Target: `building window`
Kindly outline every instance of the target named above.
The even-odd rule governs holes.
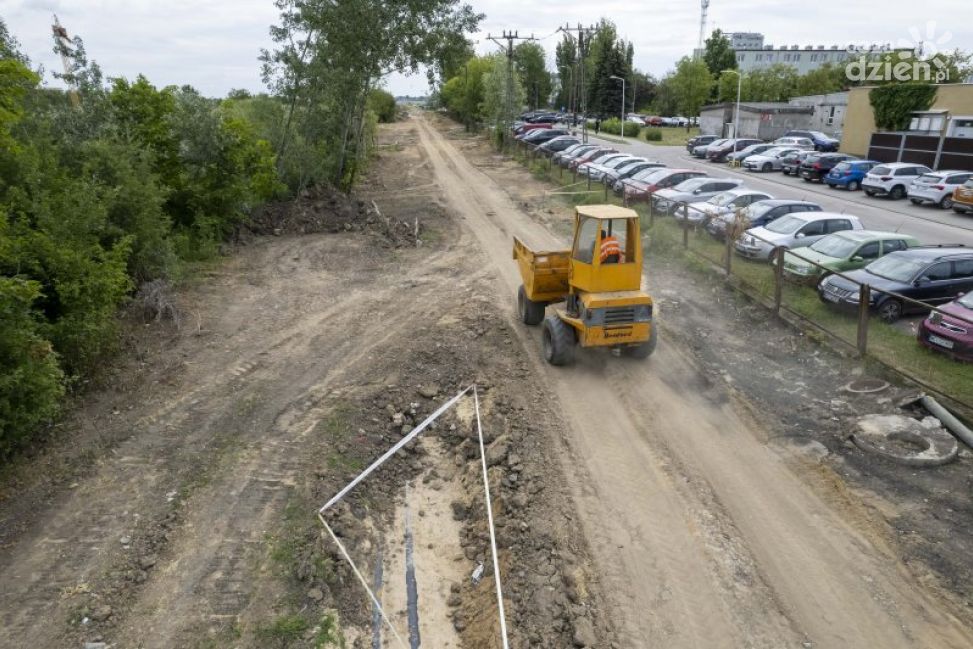
[[[827,124],[829,125],[833,125],[836,111],[836,107],[835,106],[831,106],[829,111],[829,115],[827,119]]]
[[[763,60],[763,54],[756,54],[756,61],[758,61],[758,62]]]
[[[799,53],[793,55],[793,60],[796,61],[800,61],[801,59],[801,54]]]

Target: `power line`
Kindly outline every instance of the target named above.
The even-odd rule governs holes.
[[[581,107],[582,121],[582,141],[586,144],[588,140],[587,129],[587,95],[585,83],[585,57],[589,47],[590,40],[590,36],[597,31],[595,26],[582,27],[580,23],[575,27],[566,24],[565,26],[558,29],[558,31],[567,34],[569,38],[575,39],[573,32],[577,32],[576,42],[578,47],[579,59],[578,67],[579,69],[579,91]]]
[[[513,65],[514,40],[528,41],[532,41],[536,40],[532,34],[530,37],[520,37],[517,31],[508,32],[505,29],[500,37],[494,37],[488,33],[486,38],[492,41],[505,50],[508,64],[503,120],[504,136],[507,137],[507,132],[511,124],[513,115],[513,76],[514,72]],[[506,40],[506,47],[500,40]]]

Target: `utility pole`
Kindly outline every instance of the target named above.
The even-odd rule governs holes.
[[[536,40],[532,34],[530,37],[520,37],[516,31],[510,32],[504,30],[501,37],[494,37],[488,34],[487,39],[492,41],[506,51],[508,65],[504,105],[503,128],[504,129],[503,136],[505,141],[513,116],[513,77],[514,71],[513,60],[514,40],[532,41]],[[506,40],[506,46],[499,40]]]
[[[72,104],[77,109],[80,105],[80,97],[76,85],[76,80],[73,79],[74,67],[69,57],[73,44],[69,38],[67,30],[60,23],[56,14],[53,14],[54,22],[52,25],[52,31],[55,43],[55,47],[61,58],[65,76],[65,80],[68,85],[68,94]]]
[[[571,27],[567,25],[558,29],[559,32],[563,32],[573,39],[574,37],[573,32],[577,32],[577,42],[579,58],[579,90],[582,119],[582,141],[586,144],[588,140],[587,129],[587,95],[585,83],[585,57],[589,47],[590,35],[596,31],[595,26],[583,27],[579,24],[575,27]]]

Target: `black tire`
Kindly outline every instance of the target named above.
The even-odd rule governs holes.
[[[875,192],[869,190],[865,190],[865,194],[870,197],[874,197],[875,196]]]
[[[853,180],[848,183],[847,188],[848,191],[857,191],[860,187],[860,183],[857,181]]]
[[[525,324],[531,326],[535,326],[541,323],[544,318],[546,306],[544,303],[531,301],[526,295],[525,289],[522,285],[518,291],[517,302],[519,319]]]
[[[902,303],[895,299],[890,298],[881,303],[877,309],[879,317],[885,322],[890,324],[895,322],[902,316],[903,310]]]
[[[782,173],[785,175],[789,176],[791,172],[790,171],[790,170],[786,168],[782,168]]]
[[[811,178],[806,177],[802,177],[802,179],[803,181],[808,183],[812,182]]]
[[[650,337],[648,341],[639,345],[626,347],[622,350],[623,354],[628,357],[641,360],[648,358],[654,352],[657,345],[657,328],[654,322],[650,326]]]
[[[543,322],[542,343],[545,360],[552,365],[559,366],[569,365],[573,362],[576,342],[575,333],[572,328],[555,315],[550,315]]]
[[[767,173],[771,172],[773,168],[773,167],[772,163],[768,162],[767,162],[763,164],[762,168],[762,172]]]
[[[957,214],[964,215],[968,212],[965,208],[961,208],[954,205],[953,207],[953,211]]]
[[[893,200],[899,200],[906,196],[906,191],[904,187],[900,185],[895,185],[889,193],[889,197]]]
[[[913,198],[912,199],[911,197],[910,202],[915,205],[919,205],[923,202],[921,200]]]
[[[940,201],[939,206],[943,209],[948,210],[953,208],[953,200],[951,195],[947,195]]]

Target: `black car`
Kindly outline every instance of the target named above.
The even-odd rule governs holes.
[[[564,136],[560,138],[555,138],[539,146],[538,150],[547,156],[552,156],[556,153],[567,149],[570,147],[580,143],[580,139],[570,136]]]
[[[822,207],[815,203],[803,201],[776,199],[770,199],[755,202],[739,213],[747,222],[746,228],[762,227],[785,215],[797,212],[822,212]],[[727,231],[734,224],[736,217],[735,212],[712,219],[706,223],[705,228],[711,235],[720,240],[725,240]]]
[[[566,129],[556,129],[552,128],[550,129],[536,129],[523,137],[521,140],[533,146],[537,146],[546,142],[554,138],[570,134]]]
[[[928,309],[898,298],[902,296],[934,306],[952,301],[960,294],[973,290],[973,251],[961,245],[943,245],[939,246],[923,246],[890,253],[871,263],[863,269],[847,272],[843,276],[831,275],[823,280],[818,287],[819,296],[824,302],[847,308],[859,308],[860,284],[868,284],[871,288],[869,308],[887,322],[893,322],[906,313],[928,311]]]
[[[798,175],[808,182],[816,181],[823,182],[823,178],[838,164],[844,161],[856,159],[852,156],[844,154],[829,153],[825,154],[816,154],[807,156],[801,164]]]
[[[718,136],[714,135],[699,135],[688,140],[686,144],[687,151],[691,154],[694,148],[696,147],[710,144],[718,139]]]

